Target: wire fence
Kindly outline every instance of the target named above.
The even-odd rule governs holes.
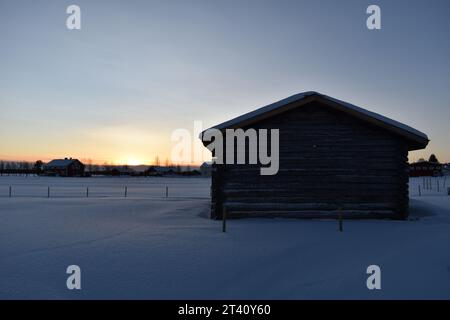
[[[132,197],[147,198],[194,198],[205,199],[209,198],[209,193],[204,190],[199,188],[195,188],[188,190],[174,186],[154,186],[151,188],[136,188],[125,186],[111,188],[93,187],[87,187],[83,188],[77,187],[68,187],[34,186],[30,187],[26,186],[19,186],[12,185],[8,186],[0,186],[0,198],[87,198],[98,198],[113,197],[117,198],[121,197],[126,198]]]
[[[78,183],[37,183],[24,181],[0,184],[0,198],[80,198],[90,198],[119,197],[126,198],[130,197],[149,198],[189,198],[210,199],[210,182],[203,179],[193,179],[186,181],[170,181],[167,183],[115,183],[111,184],[107,183],[93,183],[85,185]],[[448,175],[442,177],[420,177],[410,178],[409,183],[409,195],[412,197],[431,196],[450,196],[450,179]]]
[[[29,179],[21,177],[16,179],[0,181],[0,198],[102,198],[106,197],[125,198],[133,197],[144,198],[191,198],[208,199],[210,196],[210,180],[205,179],[187,178],[159,180],[141,179],[118,179],[112,180],[91,178],[85,179]]]
[[[409,190],[410,196],[415,196],[419,197],[424,196],[450,196],[450,178],[447,176],[443,176],[441,177],[419,177],[411,178],[409,182]]]

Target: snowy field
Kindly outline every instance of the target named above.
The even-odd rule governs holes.
[[[86,197],[88,192],[88,197],[123,197],[125,194],[125,186],[127,189],[127,196],[144,198],[165,197],[167,185],[170,197],[209,197],[210,193],[210,180],[202,177],[183,178],[143,177],[105,177],[101,176],[92,178],[64,178],[58,177],[20,176],[0,176],[0,198],[9,197],[9,187],[11,186],[13,197],[48,197],[48,188],[50,188],[50,197],[63,198],[75,198]]]
[[[423,189],[421,177],[410,181],[411,202],[411,219],[407,221],[374,220],[364,221],[344,221],[344,232],[339,233],[337,221],[327,220],[249,219],[228,221],[228,233],[221,233],[221,222],[208,219],[210,179],[201,178],[96,178],[76,179],[2,176],[0,182],[0,298],[78,299],[82,298],[125,299],[308,299],[322,298],[405,299],[431,298],[450,299],[450,197],[445,194],[450,181],[439,180],[440,188],[438,193],[436,178],[432,182],[433,190]],[[69,291],[66,287],[66,267],[74,264],[80,266],[82,290]],[[366,286],[366,267],[374,264],[381,266],[381,290],[369,291]],[[123,187],[128,186],[128,197],[124,198]],[[165,198],[165,186],[169,186],[169,198]],[[51,187],[51,197],[47,198],[47,186]],[[86,198],[86,187],[90,187],[90,197]],[[13,191],[9,199],[9,185]],[[417,195],[421,184],[421,196]]]

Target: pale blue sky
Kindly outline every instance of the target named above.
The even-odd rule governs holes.
[[[42,1],[0,0],[0,159],[46,159],[68,155],[83,159],[91,158],[99,162],[135,159],[150,163],[158,153],[162,159],[170,152],[170,133],[177,128],[192,128],[194,120],[202,120],[207,127],[299,92],[313,90],[353,103],[410,125],[428,134],[431,142],[425,152],[411,153],[410,160],[435,152],[440,160],[450,161],[449,137],[450,102],[450,1],[364,1],[360,0],[322,1],[211,0],[207,1],[108,1],[104,0]],[[372,32],[366,28],[366,8],[371,4],[380,5],[382,12],[382,30]],[[80,5],[82,13],[82,29],[71,31],[65,27],[66,7],[71,4]]]

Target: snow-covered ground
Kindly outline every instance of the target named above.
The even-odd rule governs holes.
[[[100,178],[78,179],[23,177],[0,177],[0,298],[60,298],[64,299],[93,298],[196,299],[239,299],[388,298],[450,298],[450,199],[442,178],[439,193],[436,185],[418,195],[418,185],[424,183],[421,178],[411,179],[411,221],[372,220],[367,221],[344,221],[344,232],[339,233],[337,221],[327,220],[245,219],[228,221],[228,233],[221,233],[221,222],[205,218],[209,208],[209,178]],[[74,264],[81,267],[82,290],[69,291],[66,287],[66,267]],[[381,290],[371,291],[366,288],[366,267],[374,264],[381,266]],[[128,198],[123,198],[123,188],[128,185]],[[7,197],[10,184],[13,188],[13,198]],[[89,185],[91,197],[85,198],[85,189]],[[165,199],[165,185],[169,185],[169,198]],[[47,199],[47,186],[51,187],[51,198]]]
[[[170,197],[209,197],[210,193],[210,180],[202,177],[181,178],[169,177],[112,177],[74,178],[49,177],[29,176],[0,176],[0,198],[5,197],[9,197],[9,187],[11,186],[13,197],[48,197],[48,188],[50,188],[50,197],[54,198],[69,197],[75,198],[86,197],[88,188],[88,193],[89,197],[121,197],[125,195],[125,187],[127,187],[127,196],[147,198],[156,197],[165,197],[167,185]]]

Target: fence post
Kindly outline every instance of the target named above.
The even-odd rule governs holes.
[[[343,221],[342,212],[342,208],[339,208],[339,212],[338,216],[339,220],[339,231],[342,232],[343,232]]]
[[[88,199],[89,195],[89,187],[87,187],[86,192],[86,196]]]
[[[418,188],[419,196],[421,196],[421,187],[419,183]]]
[[[227,214],[227,210],[225,206],[223,206],[222,215],[222,232],[225,233],[226,231],[226,224]]]
[[[125,186],[124,195],[124,197],[127,197],[127,186]]]
[[[50,188],[48,185],[48,189],[47,192],[48,190],[47,194],[47,198],[50,198]]]
[[[166,193],[165,191],[165,197],[168,198],[168,186],[167,185],[165,189]]]
[[[13,197],[12,196],[12,186],[9,186],[9,198]]]
[[[439,185],[439,178],[437,178],[436,182],[437,180],[437,192],[439,193],[440,190]]]

